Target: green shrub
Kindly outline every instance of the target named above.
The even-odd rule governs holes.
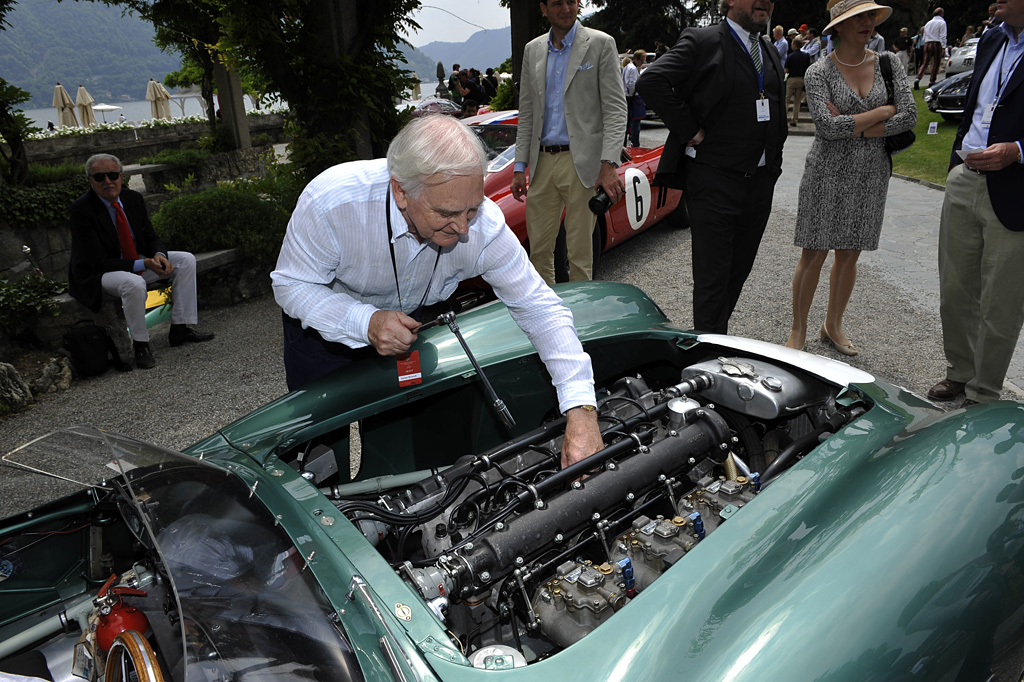
[[[198,173],[211,155],[209,151],[201,149],[164,149],[154,156],[141,159],[140,162],[146,164],[168,164],[176,166],[188,173]]]
[[[511,79],[507,79],[499,83],[496,94],[491,100],[489,104],[492,111],[501,111],[515,108],[515,95]]]
[[[81,165],[77,173],[68,179],[60,182],[32,187],[4,186],[0,188],[0,221],[8,224],[33,225],[41,223],[58,223],[67,219],[69,207],[80,195],[89,189],[89,184]]]
[[[59,282],[51,279],[38,270],[34,271],[15,281],[8,280],[6,276],[0,276],[0,326],[12,331],[17,323],[23,324],[32,316],[46,314],[54,316],[59,315],[59,309],[53,297],[65,291],[67,282]]]
[[[208,189],[197,193],[180,196],[165,202],[153,217],[154,227],[168,248],[197,252],[230,248],[237,248],[243,258],[264,267],[272,267],[278,255],[292,207],[284,208],[269,197],[264,198],[245,187],[227,185]]]
[[[29,187],[56,183],[79,177],[84,177],[85,171],[83,164],[67,163],[56,165],[30,164],[27,177],[24,185]]]

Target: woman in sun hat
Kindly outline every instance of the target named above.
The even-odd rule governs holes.
[[[888,52],[877,54],[865,48],[874,28],[892,14],[892,8],[876,4],[873,0],[829,0],[830,22],[822,33],[831,36],[836,50],[810,66],[805,75],[806,99],[816,127],[815,138],[807,156],[800,188],[795,242],[802,250],[793,280],[793,324],[787,347],[803,348],[807,335],[807,319],[822,267],[830,249],[835,252],[825,321],[820,328],[820,339],[846,355],[856,355],[859,351],[843,331],[842,319],[856,281],[857,261],[862,250],[877,250],[892,163],[882,138],[911,129],[916,125],[916,110],[905,76],[895,55]],[[893,79],[895,105],[890,105],[880,65],[882,59],[889,61]]]

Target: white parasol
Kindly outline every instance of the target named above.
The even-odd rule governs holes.
[[[82,123],[83,127],[91,127],[97,124],[91,105],[95,101],[85,88],[80,84],[77,91],[76,98],[76,107],[78,111],[78,115]]]
[[[122,109],[122,107],[113,105],[109,105],[104,103],[96,104],[92,105],[92,110],[101,112],[101,116],[103,117],[103,122],[106,123],[105,116],[106,112],[118,110]]]
[[[156,119],[162,118],[171,119],[169,104],[169,93],[163,88],[162,84],[157,82],[151,78],[147,85],[146,100],[150,102],[151,108],[151,118]]]
[[[79,125],[74,112],[75,106],[74,102],[65,88],[58,82],[54,89],[53,105],[57,110],[58,127],[69,126],[77,127]]]

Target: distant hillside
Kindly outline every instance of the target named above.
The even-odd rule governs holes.
[[[464,42],[432,42],[418,48],[435,63],[440,60],[449,72],[453,63],[458,63],[463,67],[474,67],[483,72],[487,67],[496,68],[511,55],[511,28],[507,27],[502,29],[495,29],[478,31]]]
[[[436,82],[436,61],[429,57],[418,49],[408,44],[401,44],[400,49],[408,63],[403,68],[415,72],[421,82]]]
[[[7,17],[11,26],[0,34],[0,74],[9,82],[29,92],[32,96],[25,109],[51,106],[54,87],[59,80],[74,98],[79,83],[84,85],[96,101],[143,100],[150,77],[159,80],[180,66],[180,55],[162,53],[153,43],[154,29],[151,24],[133,16],[121,16],[121,9],[96,2],[56,2],[52,0],[19,0]]]

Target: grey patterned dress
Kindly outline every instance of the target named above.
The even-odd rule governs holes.
[[[889,103],[884,81],[876,59],[874,83],[866,98],[861,98],[846,82],[831,58],[821,58],[810,67],[805,74],[806,100],[816,126],[815,138],[806,159],[800,190],[795,240],[796,246],[816,250],[846,249],[855,250],[875,250],[878,246],[891,168],[882,138],[853,138],[854,122],[852,116]],[[912,129],[916,123],[916,108],[903,71],[895,54],[883,52],[879,59],[889,59],[892,66],[897,114],[885,122],[886,136]],[[830,100],[843,115],[832,116],[827,107]]]

